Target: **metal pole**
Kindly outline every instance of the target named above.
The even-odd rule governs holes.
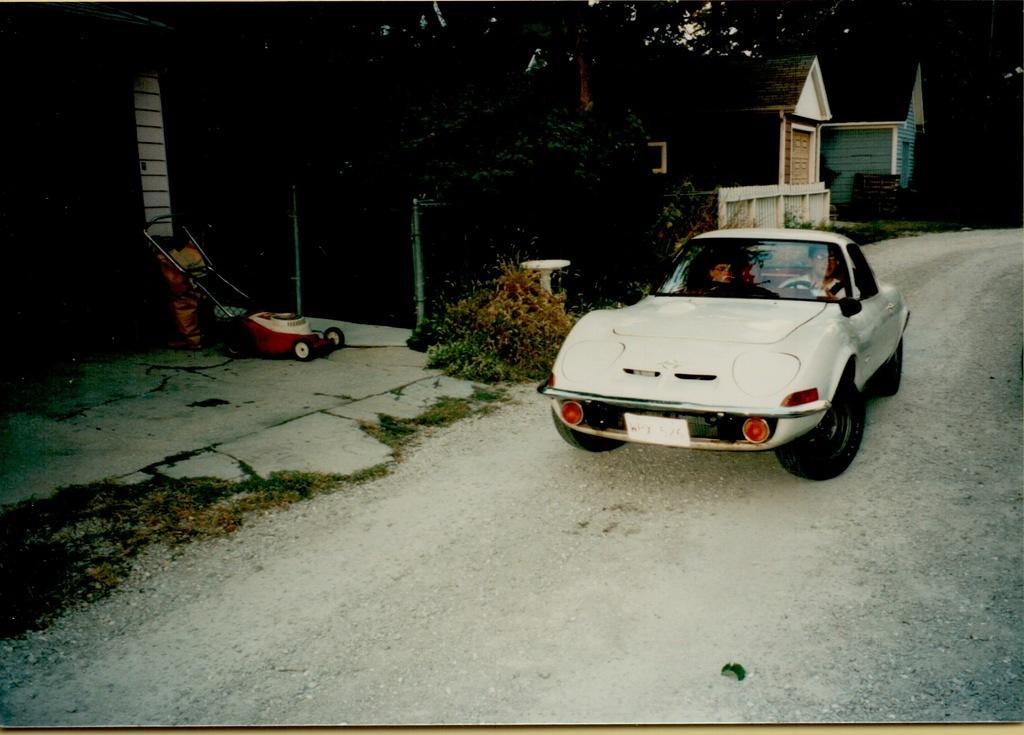
[[[411,230],[412,258],[414,285],[414,296],[416,315],[416,326],[420,325],[425,319],[425,282],[424,278],[422,244],[420,228],[420,207],[419,202],[415,197],[412,201]]]
[[[294,274],[295,288],[296,314],[302,315],[303,311],[302,298],[300,244],[297,205],[297,188],[295,184],[291,185],[291,210],[290,217],[292,220],[292,229],[295,264],[295,276]]]

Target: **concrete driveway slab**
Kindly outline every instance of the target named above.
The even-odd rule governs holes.
[[[328,415],[345,405],[408,392],[421,407],[430,382],[441,378],[441,371],[426,369],[426,355],[398,346],[344,349],[306,363],[286,359],[230,358],[213,348],[188,353],[163,349],[70,360],[41,374],[6,381],[0,393],[0,506],[51,494],[60,487],[121,477],[126,483],[154,471],[174,476],[236,477],[236,467],[204,453],[228,446],[239,452],[237,456],[261,473],[289,469],[347,474],[391,458],[388,449],[359,430],[353,418],[363,418],[363,413]],[[467,389],[445,379],[438,383],[448,395],[464,395]],[[392,339],[390,333],[379,338],[382,343]]]
[[[333,326],[342,330],[345,336],[346,344],[353,347],[383,347],[390,346],[405,347],[412,334],[412,330],[393,327],[370,325],[334,320],[326,318],[307,317],[311,328],[321,332]]]
[[[357,422],[339,417],[317,413],[217,446],[219,452],[246,463],[260,476],[265,478],[275,471],[290,470],[345,475],[375,466],[391,459],[391,450],[385,445],[370,437],[358,427]]]

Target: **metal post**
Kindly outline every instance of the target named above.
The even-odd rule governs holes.
[[[422,244],[420,228],[420,205],[418,199],[414,198],[412,202],[411,229],[412,260],[414,284],[414,296],[416,315],[416,326],[420,325],[425,319],[425,283],[424,278]]]
[[[302,296],[300,247],[299,230],[297,206],[297,188],[295,184],[291,185],[291,208],[290,217],[292,221],[292,229],[295,264],[295,273],[294,277],[295,285],[296,314],[303,314]]]

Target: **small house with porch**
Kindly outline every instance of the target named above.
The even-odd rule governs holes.
[[[753,226],[782,227],[787,222],[824,222],[829,216],[829,193],[819,177],[820,165],[821,126],[833,117],[818,57],[806,54],[773,58],[717,57],[662,60],[647,79],[645,116],[651,141],[653,172],[664,176],[667,184],[686,180],[701,189],[717,189],[720,226]]]
[[[700,186],[739,185],[812,184],[819,181],[820,127],[832,117],[819,62],[815,55],[796,55],[776,58],[703,58],[665,64],[658,90],[654,90],[647,116],[656,172],[668,175],[670,179],[686,178]]]

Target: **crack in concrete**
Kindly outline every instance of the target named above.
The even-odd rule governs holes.
[[[145,374],[149,375],[156,371],[169,370],[179,372],[185,372],[201,376],[211,380],[216,381],[215,377],[206,374],[202,371],[218,368],[234,361],[229,359],[215,365],[195,366],[147,365]],[[85,417],[86,413],[99,407],[108,406],[121,401],[135,399],[139,395],[123,395],[112,398],[62,414],[57,414],[52,417],[57,421],[62,422],[78,417]],[[163,392],[174,377],[174,373],[162,376],[158,385],[145,391],[141,395]]]
[[[86,413],[97,408],[114,404],[121,401],[130,400],[139,397],[138,395],[123,395],[112,398],[62,414],[55,415],[54,418],[59,422],[66,421],[76,417],[85,417]],[[172,375],[167,375],[162,377],[158,385],[143,392],[141,395],[163,392],[174,376]],[[164,366],[151,366],[162,370]],[[149,368],[146,373],[150,372]]]
[[[375,393],[369,394],[359,397],[343,396],[345,402],[330,408],[336,408],[372,398],[389,395],[400,395],[410,386],[423,382],[433,380],[434,382],[434,387],[440,387],[441,378],[444,376],[428,376],[423,378],[419,378],[410,382],[399,386]],[[339,397],[328,394],[316,394],[328,397]],[[322,408],[320,412],[331,410]]]
[[[234,362],[234,360],[229,358],[219,363],[210,365],[184,366],[152,364],[146,365],[146,370],[147,374],[155,370],[167,370],[182,371],[197,374],[202,374],[202,371],[223,367]]]
[[[162,460],[148,464],[136,471],[150,474],[159,474],[157,468],[163,466],[176,464],[194,457],[206,450],[208,448],[198,448],[200,449],[188,450],[165,456]]]
[[[396,389],[389,389],[381,392],[366,395],[359,398],[351,398],[335,406],[310,411],[300,415],[291,417],[249,433],[208,447],[211,451],[218,451],[214,448],[229,441],[235,441],[259,433],[268,429],[277,428],[302,419],[318,414],[324,414],[332,418],[359,423],[358,420],[330,413],[330,411],[353,403],[375,397],[389,395]],[[435,380],[434,387],[439,387],[442,376],[429,376],[415,380],[398,387],[399,391],[423,381]],[[318,393],[317,395],[328,397],[336,397],[329,394]]]
[[[147,391],[147,393],[156,393],[164,391],[169,383],[173,376],[169,375],[163,376],[163,377],[158,386]]]
[[[78,417],[85,417],[87,412],[97,408],[109,405],[136,397],[137,396],[119,396],[95,404],[80,408],[64,414],[58,414],[53,417],[56,421],[61,422],[69,420]]]
[[[228,440],[189,450],[185,450],[166,456],[162,459],[140,468],[135,471],[151,475],[160,475],[159,468],[185,461],[205,452],[214,452],[227,458],[236,463],[244,474],[250,477],[259,477],[253,468],[238,458],[219,449],[219,446],[255,435],[269,429],[280,427],[301,419],[318,414],[324,414],[332,418],[359,424],[358,420],[330,413],[331,410],[360,401],[375,397],[393,394],[395,390],[403,391],[407,388],[420,382],[433,381],[433,387],[440,387],[442,376],[438,375],[416,379],[398,387],[370,394],[357,398],[320,393],[315,394],[326,397],[340,398],[344,401],[337,405],[295,416]],[[220,365],[208,366],[182,367],[159,365],[151,365],[147,367],[147,373],[157,370],[178,370],[203,375],[202,370],[218,367],[233,361],[228,360]],[[121,396],[69,414],[61,420],[85,414],[87,410],[131,398],[136,396]],[[164,375],[158,386],[145,392],[154,393],[163,391],[174,376]],[[210,376],[203,376],[215,380]]]

